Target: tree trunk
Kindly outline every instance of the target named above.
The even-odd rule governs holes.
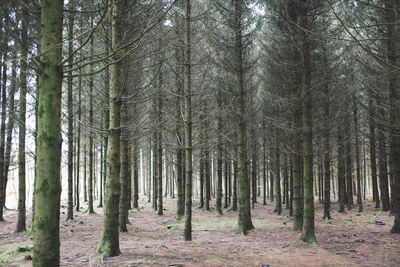
[[[160,82],[159,86],[158,103],[158,109],[157,107],[158,116],[157,114],[158,120],[158,127],[157,131],[158,137],[157,135],[158,141],[157,140],[158,149],[157,155],[158,157],[157,164],[158,164],[157,168],[158,168],[157,174],[158,178],[157,182],[158,182],[157,190],[158,190],[157,196],[158,198],[158,215],[163,215],[163,184],[162,179],[163,175],[162,174],[163,160],[162,139],[162,90],[162,73],[160,70],[159,76]]]
[[[6,179],[7,179],[4,175],[4,158],[5,144],[6,122],[6,117],[7,95],[6,89],[7,81],[7,65],[8,43],[7,39],[4,43],[4,52],[3,57],[2,72],[0,72],[0,77],[2,81],[0,85],[2,85],[1,89],[1,96],[2,104],[1,115],[0,138],[0,191],[2,195],[0,200],[1,204],[0,209],[0,221],[4,221],[3,214],[3,209],[5,205],[6,191]],[[22,66],[22,62],[26,60],[26,56],[21,62],[21,68]],[[25,25],[24,23],[21,25]],[[8,18],[8,16],[5,17]]]
[[[224,164],[225,167],[224,170],[225,176],[224,174],[225,179],[224,192],[225,192],[224,199],[224,207],[225,209],[229,207],[228,198],[229,193],[228,189],[229,190],[228,186],[229,182],[228,169],[228,160],[226,156]]]
[[[121,192],[120,190],[119,211],[119,228],[120,232],[128,232],[127,227],[128,210],[129,211],[127,204],[129,203],[128,196],[129,192],[128,191],[128,173],[129,169],[128,164],[129,164],[128,159],[129,148],[128,147],[128,132],[126,128],[121,129],[120,144],[120,186]],[[128,120],[127,116],[128,108],[126,104],[123,104],[122,111],[122,116],[121,124],[124,125],[126,124]]]
[[[26,181],[25,174],[26,176],[25,165],[25,146],[26,124],[26,105],[27,83],[27,73],[28,67],[27,63],[28,49],[28,40],[27,23],[29,15],[28,11],[26,6],[22,6],[22,15],[21,44],[21,59],[20,86],[20,95],[19,97],[20,101],[19,124],[19,131],[18,154],[18,175],[19,179],[18,210],[18,218],[16,232],[26,231],[26,209],[25,205],[26,199]]]
[[[68,157],[67,155],[68,163],[68,196],[67,213],[66,220],[73,220],[73,167],[74,147],[73,140],[74,136],[73,129],[73,118],[74,120],[73,111],[73,84],[72,71],[68,71],[69,78],[67,78],[68,96],[67,108],[68,110],[68,131],[67,135],[68,141]],[[74,36],[73,35],[74,17],[75,13],[70,11],[68,21],[68,41],[69,39],[68,48],[68,65],[72,67],[73,61],[73,48],[74,42],[72,41]],[[75,7],[75,1],[73,0],[69,2],[69,9],[73,11]]]
[[[203,208],[204,206],[204,181],[205,176],[204,172],[205,166],[204,151],[203,147],[200,152],[200,157],[199,170],[200,188],[200,204],[199,208]],[[202,141],[204,141],[204,138],[202,138]]]
[[[353,102],[353,113],[355,132],[355,149],[356,165],[357,185],[357,202],[359,206],[359,213],[363,212],[363,205],[361,195],[361,180],[360,159],[360,151],[359,136],[358,115],[358,111],[356,97],[355,95],[352,96]]]
[[[267,179],[266,160],[267,162],[266,153],[266,148],[265,125],[264,120],[263,122],[263,205],[267,205],[267,201],[266,203],[267,197],[267,187],[266,189],[267,183]]]
[[[139,147],[138,140],[135,133],[135,136],[133,140],[133,208],[138,208],[139,192],[139,168],[138,163]]]
[[[87,194],[87,145],[85,142],[84,147],[84,181],[83,179],[84,187],[84,202],[86,202],[88,201]]]
[[[379,165],[379,184],[381,196],[382,211],[388,211],[390,207],[389,196],[388,180],[387,159],[386,136],[383,127],[385,126],[380,126],[378,130],[378,147],[379,153],[378,151]],[[384,113],[383,107],[379,107],[381,108],[380,117],[381,121],[386,121],[385,111]],[[378,106],[381,104],[377,102]]]
[[[252,207],[254,210],[254,204],[257,203],[257,158],[255,150],[256,150],[256,147],[253,148],[252,165],[251,173],[252,181]]]
[[[277,215],[281,215],[282,211],[282,202],[281,191],[280,170],[280,155],[279,146],[278,135],[278,131],[275,127],[274,132],[275,139],[274,142],[274,152],[273,150],[274,156],[273,154],[274,174],[275,190],[276,198],[275,196],[276,203],[274,211],[275,213],[276,211]]]
[[[81,70],[79,70],[79,75],[80,73],[78,84],[78,109],[77,114],[78,112],[77,133],[77,153],[76,157],[77,161],[76,166],[76,198],[76,211],[80,211],[80,170],[81,162],[80,164],[81,142],[81,114],[82,116],[81,107],[81,103],[82,83]]]
[[[345,157],[346,175],[345,173],[346,181],[346,201],[348,209],[349,210],[351,210],[353,206],[353,191],[352,170],[353,166],[352,162],[351,141],[350,142],[351,138],[350,132],[346,132],[346,148]],[[350,129],[350,118],[347,117],[346,119],[345,126],[346,124],[346,129]],[[346,116],[350,115],[347,112]]]
[[[185,57],[184,64],[185,62],[184,73],[184,112],[185,134],[185,166],[186,173],[185,178],[186,182],[185,195],[185,215],[184,238],[185,241],[192,241],[192,117],[191,94],[191,0],[185,0],[185,28],[184,35]]]
[[[288,158],[286,154],[284,156],[284,162],[283,171],[284,181],[285,189],[284,198],[286,206],[286,209],[288,209],[290,208],[289,191],[289,180],[288,163]]]
[[[93,132],[90,128],[89,135],[89,168],[88,191],[88,208],[87,212],[90,214],[94,213],[93,202],[93,195],[94,173],[94,164],[95,166],[94,157],[94,141]],[[94,98],[93,92],[94,86],[94,79],[93,75],[90,75],[89,80],[89,124],[91,129],[94,125],[94,116],[93,112]],[[94,36],[92,36],[90,40],[90,58],[93,58],[94,54]],[[89,68],[90,73],[94,73],[94,65],[95,64],[91,63]],[[91,27],[93,27],[93,17],[91,20]]]
[[[206,210],[210,210],[210,205],[209,203],[211,199],[211,184],[210,165],[210,152],[208,146],[206,146],[205,149],[204,153],[205,155],[205,161],[204,165],[205,171],[205,186],[206,190],[205,207]],[[205,123],[206,129],[208,129],[208,120],[206,117],[206,121]],[[208,138],[207,130],[205,132],[205,139],[207,142]]]
[[[323,219],[331,219],[330,210],[330,205],[331,201],[330,197],[331,193],[330,182],[331,182],[330,175],[331,177],[330,168],[331,168],[330,163],[330,119],[330,104],[329,81],[330,77],[328,67],[329,67],[328,63],[326,47],[324,45],[324,63],[326,70],[325,76],[324,91],[324,110],[323,117],[324,115],[323,134],[323,144],[324,154],[323,152],[324,170],[324,212]]]
[[[217,148],[217,185],[216,206],[216,210],[218,214],[222,215],[222,178],[223,180],[222,174],[223,176],[222,169],[222,125],[221,110],[219,110],[218,114],[217,129],[218,127]],[[221,97],[217,95],[218,106],[221,107]]]
[[[245,113],[244,75],[243,62],[243,46],[242,41],[243,35],[242,28],[243,6],[244,4],[242,0],[234,0],[234,10],[235,8],[234,19],[235,45],[235,64],[237,84],[237,133],[238,131],[237,140],[238,180],[238,185],[239,189],[238,198],[239,202],[238,229],[238,233],[245,235],[247,235],[248,231],[254,229],[251,217],[250,200],[249,178],[247,174],[247,160],[245,140],[246,140]]]
[[[377,173],[376,152],[376,145],[375,128],[375,124],[374,120],[375,116],[374,99],[373,101],[372,96],[369,101],[369,135],[370,159],[371,171],[372,181],[372,185],[373,199],[376,203],[375,208],[379,208],[380,206],[379,194],[377,180]]]
[[[400,112],[399,107],[400,95],[399,88],[400,80],[398,70],[391,69],[391,66],[389,69],[389,85],[390,107],[390,120],[391,124],[390,133],[391,159],[393,168],[392,168],[394,199],[394,207],[393,209],[395,218],[394,220],[394,224],[391,230],[392,233],[400,233],[400,137],[398,134],[400,130]],[[396,11],[400,5],[399,0],[385,0],[387,27],[387,46],[389,63],[393,66],[399,66],[400,62],[399,56],[400,54],[399,47],[400,37],[399,33],[400,27],[398,19],[398,11]],[[398,21],[394,21],[396,17]]]
[[[120,125],[121,101],[121,64],[118,54],[114,54],[113,58],[114,64],[110,66],[110,119],[107,156],[107,161],[106,165],[108,169],[107,171],[105,201],[104,218],[102,240],[97,250],[105,256],[116,256],[120,254],[119,241],[118,220],[120,192],[120,183],[119,179],[120,173]],[[122,2],[118,0],[112,0],[112,38],[111,52],[117,49],[120,44],[122,38],[121,29],[122,24],[121,22]]]
[[[342,132],[341,126],[339,124],[338,129],[338,179],[339,199],[339,212],[345,212],[346,193],[345,174],[345,159],[344,146]]]
[[[304,29],[302,33],[303,43],[303,47],[304,81],[302,90],[303,100],[303,149],[304,171],[304,203],[303,228],[301,238],[304,241],[308,243],[317,243],[314,230],[314,206],[313,183],[313,145],[312,141],[313,135],[312,107],[311,86],[311,62],[310,43],[307,29],[309,29],[308,14],[308,0],[302,0],[300,11],[301,17],[301,27]]]
[[[237,182],[238,171],[238,167],[237,160],[234,160],[234,169],[233,186],[233,198],[232,209],[233,211],[237,211],[238,207],[238,202],[237,204],[238,197],[237,190],[237,186],[238,180]]]
[[[62,53],[62,46],[59,45],[62,41],[63,0],[43,0],[41,3],[41,54],[40,61],[41,65],[39,101],[38,111],[38,127],[37,170],[37,174],[35,186],[35,218],[34,222],[35,236],[33,243],[34,250],[33,261],[33,266],[58,266],[60,263],[60,255],[59,250],[60,246],[59,229],[60,203],[61,186],[60,182],[61,158],[61,91],[63,78],[61,65]]]

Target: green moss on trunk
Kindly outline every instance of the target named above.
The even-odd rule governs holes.
[[[60,248],[59,230],[60,200],[61,186],[60,181],[61,139],[61,100],[62,70],[60,65],[62,52],[62,46],[58,45],[62,42],[63,0],[41,0],[41,35],[40,44],[42,53],[40,59],[41,64],[39,101],[38,112],[38,133],[37,140],[38,144],[37,153],[37,173],[35,189],[35,217],[34,226],[35,232],[33,262],[33,266],[59,266],[60,260],[59,248]]]

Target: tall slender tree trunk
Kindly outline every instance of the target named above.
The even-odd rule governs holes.
[[[289,200],[290,204],[289,209],[289,216],[293,216],[293,199],[294,195],[293,190],[294,192],[293,177],[293,155],[290,160],[290,168],[289,172],[290,176],[290,195]]]
[[[87,194],[87,144],[85,141],[84,148],[84,177],[83,181],[84,185],[84,202],[86,202],[88,201]]]
[[[285,191],[284,196],[286,207],[286,209],[289,209],[290,207],[289,190],[289,179],[288,162],[288,158],[286,154],[285,153],[284,158],[283,173],[284,179]]]
[[[153,162],[152,160],[153,166],[152,165],[153,173],[152,177],[153,183],[153,200],[152,204],[153,206],[153,210],[157,211],[158,205],[157,206],[158,194],[158,188],[157,190],[158,184],[158,135],[158,131],[155,127],[153,130],[153,155],[152,153]],[[158,94],[155,94],[153,100],[153,109],[154,115],[153,113],[154,118],[153,119],[156,125],[157,113],[157,100],[156,95]]]
[[[184,238],[185,241],[192,241],[192,117],[191,94],[191,0],[185,0],[185,32],[184,30],[185,57],[184,64],[185,62],[184,75],[184,112],[185,134],[185,155],[186,173],[185,177],[186,181],[185,196],[185,215]]]
[[[157,164],[158,164],[157,168],[158,168],[157,174],[158,178],[157,182],[158,184],[157,188],[158,192],[157,194],[158,198],[158,215],[163,215],[163,178],[162,180],[163,174],[162,170],[163,168],[163,161],[162,138],[162,127],[163,123],[162,118],[162,96],[163,98],[162,92],[163,80],[162,71],[160,71],[159,76],[159,86],[158,90],[159,90],[157,98],[158,98],[158,102],[157,115],[158,121],[157,126],[158,124],[157,135],[158,140],[157,142],[158,148],[157,146],[158,151],[157,155],[158,157]]]
[[[255,150],[256,150],[256,147],[253,148],[252,163],[251,175],[252,179],[252,207],[254,210],[254,204],[257,203],[257,158]]]
[[[225,182],[224,187],[224,193],[225,191],[224,200],[224,207],[225,209],[228,208],[229,205],[228,200],[229,190],[228,186],[229,182],[228,169],[228,162],[227,158],[225,158],[224,165],[225,166],[224,171]],[[225,157],[227,157],[226,154]]]
[[[183,145],[182,130],[182,113],[181,104],[183,96],[183,83],[180,75],[184,72],[183,64],[178,64],[183,62],[184,58],[184,51],[182,47],[176,46],[175,51],[175,58],[178,63],[177,68],[175,72],[176,89],[175,110],[175,116],[176,120],[175,123],[176,145],[176,174],[177,180],[176,184],[177,190],[177,208],[176,219],[180,220],[184,215],[185,211],[184,198],[184,189],[183,158],[184,154],[182,149]],[[177,13],[176,13],[174,25],[176,29],[175,30],[178,36],[183,36],[183,22],[181,16]],[[183,10],[182,1],[178,1],[177,3]]]
[[[245,235],[247,235],[248,231],[254,229],[251,217],[249,178],[247,172],[247,157],[245,139],[246,141],[245,112],[244,74],[243,63],[243,45],[242,41],[243,35],[242,29],[243,7],[244,4],[242,0],[234,0],[234,21],[235,43],[235,55],[234,53],[235,62],[237,89],[236,95],[237,99],[237,149],[238,171],[238,199],[239,203],[238,226],[238,233]]]
[[[392,233],[400,233],[400,138],[399,134],[400,128],[400,111],[399,107],[400,95],[399,89],[400,81],[398,70],[391,69],[391,66],[389,69],[389,85],[390,107],[390,123],[391,121],[390,136],[391,158],[392,165],[393,187],[392,187],[394,199],[393,204],[394,204],[393,211],[395,217],[393,226],[391,230]],[[400,41],[400,34],[399,36],[400,25],[398,11],[400,5],[399,0],[386,0],[385,3],[386,11],[387,41],[388,60],[392,66],[399,66],[400,62],[400,50],[398,45]]]
[[[345,155],[343,139],[341,126],[338,126],[338,179],[339,199],[339,212],[345,212],[346,193],[345,176]]]
[[[362,195],[361,186],[361,180],[360,159],[360,152],[359,135],[358,116],[358,112],[356,96],[354,95],[352,96],[353,100],[353,113],[355,132],[355,149],[356,165],[357,185],[357,201],[359,208],[359,212],[363,211]]]
[[[139,143],[135,133],[135,136],[133,140],[133,208],[137,208],[139,207],[138,203],[139,197],[139,165],[138,161],[139,149]]]
[[[323,113],[324,118],[323,131],[323,144],[324,154],[323,152],[324,170],[324,212],[323,219],[331,219],[330,211],[331,197],[331,190],[330,185],[331,181],[330,164],[330,123],[329,125],[330,117],[330,105],[329,82],[330,77],[328,67],[328,60],[326,54],[326,48],[324,45],[324,64],[326,68],[324,88],[324,115]]]
[[[206,210],[210,210],[210,205],[209,203],[211,199],[211,187],[210,162],[209,149],[210,148],[206,147],[205,152],[205,175],[205,185],[206,189],[205,208]],[[208,140],[207,133],[206,135],[206,140]]]
[[[216,205],[216,210],[219,215],[222,215],[222,162],[222,117],[221,110],[218,111],[217,128],[218,133],[217,142],[217,186]],[[217,97],[218,107],[220,108],[222,105],[221,100],[222,102],[222,96],[218,95]]]
[[[61,67],[62,51],[62,46],[58,45],[62,42],[63,0],[43,0],[41,3],[41,36],[40,40],[41,48],[41,54],[40,61],[41,65],[40,80],[39,104],[38,109],[38,134],[37,138],[38,142],[37,155],[37,174],[35,186],[35,216],[34,225],[35,237],[33,243],[34,250],[33,259],[33,266],[58,266],[60,263],[60,247],[59,228],[61,181],[60,177],[61,163],[61,92],[63,76]]]
[[[95,166],[94,157],[94,141],[93,132],[90,128],[89,135],[89,168],[88,191],[88,208],[87,212],[90,214],[94,213],[93,202],[93,195],[94,175],[94,164]],[[89,80],[89,124],[91,128],[94,126],[94,113],[93,107],[94,103],[94,79],[93,75],[90,75]],[[93,58],[94,54],[94,36],[92,36],[90,40],[90,57]],[[95,64],[91,63],[89,68],[91,73],[95,72],[94,71],[94,65]],[[93,27],[93,17],[90,18],[91,23],[91,27]]]
[[[7,95],[6,89],[7,87],[7,62],[8,46],[8,42],[5,38],[4,45],[3,61],[1,67],[2,71],[0,73],[0,79],[2,80],[0,84],[1,85],[1,102],[2,106],[1,113],[0,139],[0,190],[1,194],[0,205],[0,221],[4,221],[3,214],[3,210],[5,206],[6,190],[6,179],[7,179],[4,175],[4,158],[5,144],[6,122],[6,117]],[[8,21],[8,16],[6,16],[6,20]],[[24,23],[21,25],[25,25]],[[22,60],[26,60],[26,58]]]
[[[204,187],[205,173],[204,174],[205,167],[204,150],[202,147],[200,154],[199,172],[200,186],[200,204],[199,208],[203,208],[204,206]],[[202,141],[204,141],[204,138],[202,138]]]
[[[380,126],[378,130],[378,147],[379,153],[378,151],[379,165],[379,184],[381,196],[382,211],[388,211],[390,207],[389,196],[388,180],[387,159],[386,136],[383,127],[385,126]],[[382,107],[379,108],[381,109],[380,116],[382,121],[386,121],[386,117]],[[377,102],[378,106],[381,104]]]
[[[148,176],[147,174],[148,190],[147,194],[148,196],[148,202],[151,202],[152,196],[152,166],[151,161],[152,163],[151,157],[152,159],[151,144],[151,139],[152,138],[148,137],[148,143],[147,158]]]
[[[128,158],[129,149],[128,140],[128,131],[125,127],[121,130],[120,143],[120,186],[121,192],[120,190],[119,211],[119,228],[120,232],[128,232],[127,227],[128,217],[128,213],[129,209],[127,204],[129,203],[128,196],[129,192],[128,187],[128,174],[129,170],[128,163],[129,165]],[[127,116],[128,110],[128,105],[124,103],[121,110],[122,111],[121,122],[122,126],[126,124],[128,120]]]
[[[234,160],[234,167],[233,184],[233,194],[232,209],[233,211],[237,211],[238,209],[238,199],[237,188],[238,180],[237,182],[238,173],[238,169],[237,160]]]
[[[400,233],[400,137],[398,134],[400,130],[400,112],[399,107],[400,95],[399,88],[400,80],[398,70],[393,70],[390,66],[388,70],[389,76],[389,80],[390,112],[390,120],[391,124],[390,131],[390,140],[392,169],[393,183],[393,187],[392,187],[394,199],[393,203],[394,205],[393,210],[395,218],[394,220],[394,224],[391,230],[392,233]],[[399,36],[400,24],[398,18],[398,9],[400,5],[399,0],[386,0],[385,5],[386,9],[385,14],[387,29],[387,47],[389,63],[393,66],[399,66],[400,62],[399,56],[400,54],[400,50],[398,45],[400,41],[400,34]]]
[[[346,147],[345,157],[346,175],[345,173],[346,181],[346,201],[348,209],[349,210],[351,210],[353,206],[353,184],[352,173],[353,165],[352,161],[351,142],[350,133],[346,131],[346,144],[345,149]],[[350,129],[350,118],[346,118],[346,129]],[[349,115],[348,113],[345,115]]]
[[[74,117],[73,112],[73,84],[72,71],[68,71],[67,85],[68,87],[68,101],[67,105],[68,113],[68,131],[67,135],[68,141],[68,164],[68,192],[67,213],[66,220],[73,220],[73,167],[74,147],[73,140],[74,136],[73,127],[73,123]],[[68,63],[72,68],[73,60],[73,44],[74,46],[73,37],[74,32],[73,30],[74,24],[74,20],[75,12],[70,12],[68,20],[68,38],[69,42],[68,47]],[[75,7],[75,0],[70,0],[69,5],[69,9],[73,11]]]
[[[304,171],[304,203],[303,226],[301,238],[304,241],[308,243],[317,243],[314,226],[314,206],[313,183],[313,123],[312,119],[311,74],[311,53],[309,36],[308,28],[309,30],[308,13],[308,6],[309,4],[307,0],[302,0],[300,11],[301,16],[301,20],[300,24],[303,29],[302,35],[303,41],[302,45],[303,53],[304,75],[304,81],[302,90],[303,100],[303,149]]]
[[[18,195],[18,218],[17,223],[16,232],[26,231],[26,190],[25,151],[26,120],[26,105],[27,83],[27,74],[28,66],[27,62],[28,50],[28,33],[27,26],[29,14],[26,6],[22,4],[22,10],[21,47],[21,58],[20,91],[19,129],[18,158],[18,182],[19,186]]]
[[[103,126],[105,130],[109,129],[110,114],[109,110],[110,102],[109,90],[110,92],[110,74],[108,66],[104,71],[104,92],[103,115]],[[103,168],[104,166],[103,175],[103,189],[104,193],[103,202],[105,197],[107,172],[107,165],[108,141],[108,134],[104,134],[103,141]],[[105,38],[104,48],[106,55],[109,55],[110,45],[109,41],[111,34],[109,24],[105,24],[105,35],[109,38]],[[106,1],[109,3],[109,0]]]
[[[377,173],[376,152],[376,147],[375,126],[375,121],[374,123],[375,115],[375,108],[374,101],[371,96],[369,103],[369,136],[370,158],[371,171],[372,183],[372,187],[373,199],[376,203],[375,208],[379,208],[380,206],[380,201],[378,188],[377,177]]]
[[[107,158],[107,171],[105,201],[104,218],[102,240],[97,250],[105,256],[116,256],[120,254],[119,243],[118,219],[119,212],[120,186],[119,176],[120,174],[120,117],[122,100],[121,97],[121,64],[118,52],[112,57],[115,63],[110,66],[110,119],[108,143]],[[122,1],[116,0],[112,0],[112,27],[111,25],[112,39],[111,52],[117,50],[121,42],[122,36],[121,30],[122,22],[121,24]]]
[[[281,194],[280,163],[280,155],[279,146],[278,135],[278,131],[275,127],[274,132],[274,149],[273,153],[274,153],[273,157],[274,171],[275,186],[276,196],[275,201],[276,199],[276,205],[274,211],[278,214],[276,215],[281,215],[282,211],[282,199]]]
[[[267,187],[266,189],[267,183],[267,178],[266,161],[267,161],[266,154],[266,143],[265,122],[263,121],[263,159],[263,205],[267,205],[267,201],[266,203],[267,197]]]

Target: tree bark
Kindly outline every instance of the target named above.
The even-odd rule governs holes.
[[[303,42],[303,48],[304,81],[302,90],[303,100],[303,149],[304,171],[304,203],[303,226],[301,238],[304,241],[308,243],[317,243],[314,226],[314,206],[313,183],[313,144],[312,140],[313,136],[312,105],[311,88],[311,56],[309,34],[306,30],[309,29],[308,14],[308,0],[302,0],[300,11],[301,17],[301,21],[300,25],[304,29],[302,34]]]
[[[358,113],[356,96],[354,95],[352,96],[353,100],[353,113],[355,132],[355,149],[356,165],[357,185],[357,201],[359,208],[359,213],[363,212],[363,205],[361,195],[361,180],[360,159],[360,153],[359,134],[358,117]]]
[[[113,56],[114,63],[110,67],[110,119],[107,156],[107,161],[106,165],[108,169],[107,171],[105,201],[104,218],[102,240],[97,250],[107,257],[120,255],[119,242],[118,220],[120,192],[120,183],[119,179],[120,171],[120,128],[121,98],[121,65],[118,53]],[[122,36],[121,31],[122,22],[121,24],[122,1],[112,0],[112,27],[111,25],[112,39],[111,52],[115,51],[121,43]]]
[[[186,173],[185,177],[186,183],[185,194],[185,215],[184,238],[185,241],[192,241],[192,117],[191,94],[191,0],[185,0],[185,29],[184,33],[185,57],[184,64],[185,62],[184,75],[184,112],[185,134],[185,160],[186,168],[185,166]]]
[[[245,114],[244,74],[243,63],[243,47],[242,40],[243,36],[242,27],[243,6],[244,4],[242,0],[234,0],[234,21],[235,43],[235,64],[237,84],[237,115],[237,149],[238,171],[238,200],[239,204],[238,227],[238,233],[245,235],[247,235],[248,231],[254,229],[251,217],[249,178],[247,172],[247,157],[245,141],[246,139]]]
[[[62,53],[62,38],[63,4],[63,0],[41,0],[41,36],[40,40],[41,48],[40,64],[41,63],[39,100],[38,113],[38,127],[37,170],[37,174],[35,186],[35,218],[34,222],[35,236],[33,243],[34,250],[33,261],[33,266],[58,266],[60,263],[60,247],[59,228],[61,181],[60,177],[61,163],[61,91],[63,78],[61,65]]]
[[[340,212],[344,213],[345,211],[346,193],[345,174],[345,159],[344,146],[342,132],[341,126],[338,126],[338,180],[339,200],[339,212]]]
[[[68,131],[67,135],[68,141],[68,154],[67,158],[68,172],[68,192],[67,213],[66,220],[73,220],[73,164],[74,150],[74,146],[73,137],[74,139],[73,124],[74,117],[73,112],[73,84],[72,71],[68,71],[67,85],[68,89],[68,100],[67,104],[68,114]],[[74,32],[73,30],[74,24],[74,20],[75,12],[70,12],[68,20],[68,38],[69,42],[68,47],[68,65],[72,66],[73,62],[73,44],[74,46],[73,37]],[[75,0],[70,0],[69,5],[69,9],[73,11],[75,7]]]

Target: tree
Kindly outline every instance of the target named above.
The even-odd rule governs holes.
[[[317,243],[314,231],[314,206],[313,183],[313,153],[312,132],[313,128],[312,113],[311,82],[311,70],[310,43],[308,30],[310,26],[308,16],[309,8],[307,0],[303,0],[300,4],[300,25],[303,29],[302,40],[302,49],[304,69],[303,85],[302,89],[303,101],[302,119],[303,125],[303,149],[304,171],[304,203],[303,226],[301,240],[310,243]]]
[[[73,130],[73,82],[72,73],[71,70],[68,74],[69,76],[67,81],[68,91],[68,164],[68,198],[67,215],[66,220],[73,220],[73,164],[74,148],[73,139],[74,135]],[[69,14],[68,27],[68,37],[69,41],[68,48],[69,61],[68,63],[71,67],[73,64],[73,39],[74,17],[75,13],[73,12],[75,7],[74,0],[69,2],[69,8],[72,12]]]
[[[185,215],[184,238],[185,241],[192,241],[192,117],[191,94],[191,0],[185,0],[185,13],[184,42],[185,48],[184,71],[184,114],[185,136],[185,161],[186,167],[185,169],[186,173],[185,178],[186,182],[185,189]]]
[[[37,163],[37,174],[35,186],[35,215],[34,228],[35,230],[33,264],[35,266],[58,266],[60,263],[60,256],[59,252],[60,244],[59,232],[60,198],[61,189],[60,180],[61,138],[61,98],[62,76],[61,64],[62,49],[61,45],[62,39],[63,0],[43,0],[41,3],[41,36],[40,40],[41,50],[40,61],[41,69],[39,81],[40,87],[38,113],[38,134]]]
[[[18,219],[16,231],[21,232],[26,230],[26,213],[26,209],[25,205],[26,195],[25,167],[25,156],[26,114],[26,105],[27,83],[27,72],[28,40],[28,35],[27,26],[29,14],[27,8],[24,4],[22,7],[22,15],[21,44],[21,70],[20,81],[21,85],[20,90],[19,130],[18,155],[18,170],[19,184],[18,207]]]
[[[105,207],[102,239],[97,251],[108,257],[112,256],[116,256],[120,254],[119,243],[119,231],[118,227],[119,213],[118,211],[120,195],[120,131],[121,101],[121,67],[120,56],[117,52],[122,40],[121,24],[122,1],[116,0],[112,0],[112,20],[111,29],[112,41],[110,51],[113,55],[112,59],[115,63],[110,66],[110,122],[108,132],[107,159],[107,173],[105,193]]]
[[[233,0],[234,8],[234,20],[235,48],[234,56],[235,58],[235,66],[237,86],[237,133],[237,143],[238,177],[238,209],[239,213],[238,218],[238,233],[245,235],[247,235],[248,231],[254,229],[254,227],[251,219],[250,200],[250,192],[247,168],[247,155],[245,145],[245,131],[244,86],[243,54],[244,53],[242,44],[243,32],[243,27],[242,23],[243,17],[243,11],[244,1],[240,0]]]

